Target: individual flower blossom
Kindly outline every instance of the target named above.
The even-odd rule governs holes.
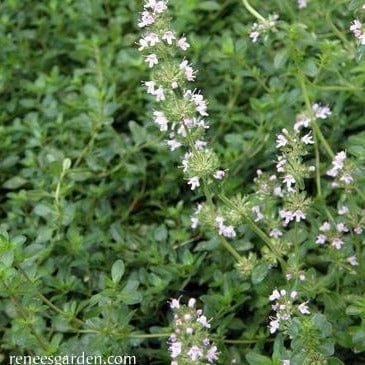
[[[173,31],[168,31],[164,33],[162,37],[163,40],[166,41],[167,44],[172,45],[174,39],[176,39],[175,34]]]
[[[148,63],[149,67],[150,68],[154,67],[153,66],[158,64],[158,60],[156,54],[149,54],[151,55],[147,55],[145,58],[146,63]]]
[[[156,33],[151,33],[153,32],[146,34],[144,38],[147,42],[149,46],[153,47],[154,46],[158,43],[160,42],[160,40]]]
[[[210,328],[212,326],[207,322],[207,318],[203,315],[201,315],[197,320],[197,322],[201,324],[202,326],[206,328]]]
[[[310,314],[309,307],[308,309],[307,303],[309,302],[305,302],[301,303],[299,306],[298,304],[298,310],[301,312],[299,313],[306,314]]]
[[[163,112],[159,111],[155,111],[153,114],[155,119],[154,118],[154,122],[158,125],[159,125],[160,131],[167,131],[168,129],[168,121]]]
[[[339,222],[341,223],[336,224],[336,228],[337,232],[343,233],[344,232],[349,232],[349,230],[343,222]]]
[[[173,298],[172,298],[170,302],[168,302],[170,306],[171,309],[176,309],[180,308],[180,298],[177,299]]]
[[[142,38],[138,41],[137,45],[138,44],[140,47],[138,49],[139,51],[143,51],[144,49],[149,47],[149,45],[146,39]]]
[[[331,111],[330,109],[327,105],[323,105],[319,103],[315,103],[312,105],[312,109],[314,114],[316,118],[322,119],[326,119],[331,115]]]
[[[331,227],[330,223],[326,221],[326,222],[323,223],[319,228],[320,231],[325,232],[329,231],[331,228]]]
[[[352,256],[347,258],[347,262],[352,266],[358,266],[359,264],[356,256]]]
[[[349,210],[347,206],[343,206],[339,208],[338,213],[340,215],[345,215],[350,212],[349,211]]]
[[[213,175],[214,178],[218,180],[222,180],[226,173],[224,170],[216,170]]]
[[[343,176],[341,176],[339,180],[343,182],[347,185],[351,184],[352,181],[353,183],[353,177],[348,173],[344,174]]]
[[[290,365],[290,360],[286,359],[284,360],[282,360],[282,365]]]
[[[308,115],[302,114],[303,115],[299,115],[296,120],[294,126],[294,130],[297,134],[299,132],[302,127],[307,128],[309,127],[311,120],[311,119]]]
[[[194,81],[195,79],[195,72],[191,66],[189,64],[187,60],[185,60],[181,62],[179,66],[180,70],[182,70],[185,72],[185,76],[188,81]]]
[[[299,9],[302,9],[307,7],[307,0],[297,0],[297,4]]]
[[[160,86],[159,88],[154,91],[154,95],[156,96],[156,101],[164,101],[166,99],[165,96],[163,88]]]
[[[257,23],[254,23],[252,29],[249,33],[249,36],[254,44],[255,43],[257,42],[260,35],[259,31],[255,29],[257,29]]]
[[[279,229],[275,228],[276,229],[272,229],[269,233],[269,236],[274,238],[277,239],[282,236],[283,233]]]
[[[171,139],[167,141],[167,143],[171,151],[175,151],[177,149],[182,146],[182,145],[183,144],[178,141],[174,139]]]
[[[331,243],[331,246],[335,247],[337,250],[341,249],[341,248],[344,243],[342,239],[341,241],[341,239],[337,237],[333,239]]]
[[[316,241],[314,242],[318,244],[323,244],[325,243],[327,239],[326,235],[322,234],[319,234],[317,237]]]
[[[190,46],[190,44],[186,41],[186,37],[181,37],[177,42],[177,46],[184,51],[186,51]]]
[[[288,142],[287,138],[288,132],[286,129],[282,129],[282,134],[278,134],[277,136],[276,143],[276,148],[280,148],[286,146]]]
[[[169,347],[170,355],[172,358],[176,358],[177,357],[181,354],[181,350],[182,346],[181,342],[172,342]]]
[[[361,227],[355,227],[354,230],[354,232],[358,235],[362,234],[363,230]]]
[[[283,181],[287,186],[287,190],[290,192],[292,192],[295,190],[292,187],[293,184],[295,184],[295,180],[293,176],[289,174],[288,174],[284,176]]]
[[[205,148],[207,144],[207,142],[205,141],[200,140],[196,140],[194,144],[195,144],[195,148],[198,150],[201,150]]]
[[[313,138],[311,134],[311,132],[309,132],[309,133],[302,137],[301,140],[303,143],[308,144],[314,144]]]
[[[156,83],[153,81],[148,81],[144,82],[144,84],[147,88],[147,93],[153,95],[155,95],[155,89]]]
[[[191,222],[191,227],[192,229],[196,229],[197,228],[199,223],[199,219],[196,217],[192,217],[190,218]]]
[[[144,11],[142,14],[141,18],[138,23],[138,26],[142,28],[143,28],[152,24],[155,22],[155,19],[153,15],[148,11]]]
[[[189,355],[192,361],[196,361],[197,360],[203,356],[203,352],[202,351],[197,345],[191,347],[187,354]]]
[[[212,346],[208,351],[206,357],[209,363],[214,363],[217,359],[218,361],[218,356],[219,354],[217,350],[218,350],[216,346]]]
[[[261,207],[257,205],[252,207],[252,211],[255,215],[255,217],[254,221],[257,222],[258,222],[264,219],[266,217],[262,214],[261,209]]]
[[[284,156],[279,156],[278,159],[276,166],[277,171],[280,172],[285,172],[284,166],[286,165],[287,161]]]
[[[187,182],[189,186],[190,184],[191,190],[196,190],[194,189],[200,186],[200,184],[199,177],[195,176],[191,178]]]

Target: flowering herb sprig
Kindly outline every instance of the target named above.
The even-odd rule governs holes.
[[[198,365],[215,364],[219,356],[219,352],[217,346],[210,340],[208,331],[211,326],[208,320],[201,309],[196,309],[196,298],[190,298],[187,305],[180,303],[180,299],[171,299],[170,303],[170,307],[173,311],[173,324],[174,330],[169,339],[169,351],[171,359],[171,365],[187,365],[196,364]]]

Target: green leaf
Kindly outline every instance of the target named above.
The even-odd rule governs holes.
[[[124,262],[120,259],[116,261],[113,263],[111,271],[112,281],[115,283],[113,284],[118,284],[120,281],[125,271],[125,267]]]
[[[218,2],[214,1],[201,1],[198,6],[197,8],[202,10],[213,11],[217,11],[221,9],[221,5]]]
[[[265,356],[258,354],[254,352],[250,352],[246,355],[246,359],[250,365],[272,365],[272,363],[271,359]]]
[[[27,180],[19,176],[15,176],[4,182],[3,187],[10,190],[14,190],[19,188],[27,183]]]
[[[269,272],[270,266],[268,263],[264,262],[256,266],[253,270],[251,279],[253,284],[257,284],[263,281]]]
[[[275,54],[274,61],[274,67],[277,69],[284,67],[289,57],[289,52],[287,48],[283,48]]]
[[[89,97],[89,98],[98,99],[100,95],[99,96],[99,92],[98,88],[93,85],[89,84],[86,84],[84,87],[84,91],[85,95]]]
[[[314,77],[318,74],[318,69],[316,63],[314,59],[310,58],[304,63],[303,67],[303,71],[307,76]]]
[[[6,267],[11,267],[13,263],[14,259],[14,254],[13,250],[8,250],[0,253],[0,262]]]
[[[154,234],[154,239],[159,242],[167,241],[166,240],[168,236],[168,232],[167,229],[165,225],[160,225],[155,229]]]
[[[145,142],[148,138],[146,130],[135,122],[136,121],[130,121],[128,125],[129,125],[129,128],[132,134],[133,139],[137,146]]]

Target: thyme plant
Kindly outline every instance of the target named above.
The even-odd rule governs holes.
[[[206,135],[209,127],[207,105],[202,93],[193,86],[197,72],[183,53],[190,48],[186,35],[180,36],[174,32],[166,1],[147,0],[138,25],[144,31],[138,44],[151,71],[151,79],[143,82],[149,94],[155,97],[153,121],[168,138],[166,144],[171,151],[184,150],[181,165],[185,179],[192,190],[199,195],[199,203],[191,218],[192,229],[212,230],[218,236],[223,246],[236,260],[235,266],[243,282],[250,279],[254,285],[264,281],[273,274],[277,280],[268,284],[273,293],[266,299],[272,311],[266,331],[267,341],[273,334],[282,333],[274,339],[274,352],[271,359],[253,352],[246,354],[246,360],[251,364],[333,364],[342,363],[335,353],[336,333],[341,325],[328,316],[333,309],[325,298],[333,291],[338,295],[346,293],[344,300],[350,303],[358,291],[353,285],[364,286],[363,216],[364,194],[360,186],[361,167],[349,159],[346,150],[334,151],[322,132],[322,125],[327,118],[331,121],[332,112],[329,106],[311,99],[308,79],[301,65],[304,53],[299,56],[293,41],[291,53],[296,69],[295,75],[301,91],[302,104],[297,105],[297,114],[292,123],[276,134],[277,150],[274,169],[258,169],[254,191],[250,193],[239,192],[231,196],[226,193],[224,183],[229,171],[223,165]],[[260,37],[269,38],[271,30],[281,27],[284,32],[290,32],[290,25],[278,22],[279,15],[262,16],[247,0],[242,0],[244,6],[256,19],[248,35],[255,47]],[[247,234],[247,229],[255,233],[261,243],[245,256],[236,251],[234,240]],[[361,45],[363,41],[362,23],[355,19],[349,27]],[[189,353],[191,363],[199,361],[196,350],[202,356],[198,341]],[[180,364],[178,353],[173,351],[172,364]],[[297,5],[299,9],[307,8],[308,3],[300,1]],[[334,277],[325,283],[320,277]],[[298,298],[302,300],[301,304],[293,305]]]

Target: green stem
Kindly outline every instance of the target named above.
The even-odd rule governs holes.
[[[260,229],[252,219],[243,212],[228,199],[225,195],[221,193],[222,194],[218,194],[218,196],[222,201],[222,202],[239,213],[249,226],[264,242],[268,247],[274,254],[281,265],[283,270],[285,271],[286,265],[285,261],[282,258],[280,254],[272,243],[271,239],[267,236],[265,232]]]
[[[223,246],[238,262],[241,260],[241,256],[229,242],[222,236],[220,236],[220,241]],[[203,189],[206,200],[210,207],[214,210],[214,204],[213,200],[212,195],[208,187],[207,183],[205,179],[203,179],[202,186],[203,184]],[[188,143],[193,152],[196,153],[198,152],[196,148],[190,133],[190,131],[187,127],[183,121],[184,130],[185,130]]]
[[[249,12],[260,21],[263,23],[266,23],[266,19],[257,11],[251,6],[247,0],[242,0],[242,2],[245,7],[248,11]]]
[[[223,236],[219,236],[220,240],[221,243],[224,248],[229,252],[230,252],[233,257],[239,262],[240,262],[242,258],[241,256],[227,240]]]

